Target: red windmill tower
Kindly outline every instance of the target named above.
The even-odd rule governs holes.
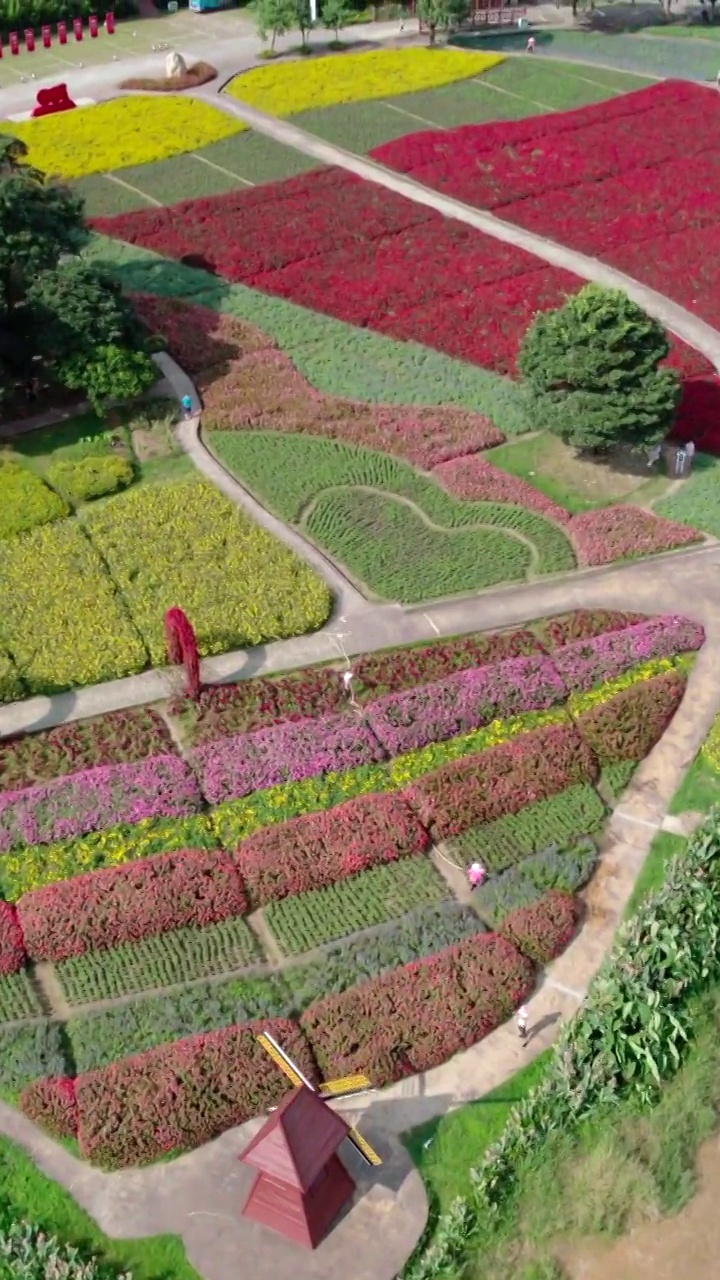
[[[366,1076],[355,1076],[325,1084],[317,1093],[271,1036],[264,1034],[257,1038],[296,1087],[270,1116],[239,1159],[259,1171],[243,1210],[244,1215],[311,1249],[315,1249],[338,1214],[354,1194],[355,1185],[337,1153],[344,1141],[349,1140],[367,1163],[376,1167],[383,1162],[364,1138],[329,1107],[328,1100],[364,1092],[371,1086]]]

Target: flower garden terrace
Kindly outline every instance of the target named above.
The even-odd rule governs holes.
[[[686,619],[594,611],[565,615],[513,631],[358,657],[354,662],[356,709],[348,705],[339,670],[326,667],[206,689],[198,701],[123,712],[7,741],[0,752],[0,819],[2,1092],[53,1134],[78,1140],[84,1157],[112,1167],[141,1163],[199,1144],[276,1102],[282,1087],[254,1048],[253,1030],[269,1025],[312,1078],[367,1071],[378,1087],[440,1063],[505,1020],[532,990],[539,969],[565,949],[583,916],[583,886],[593,877],[599,837],[610,809],[679,706],[703,629]],[[146,1091],[160,1098],[159,1080],[178,1064],[207,1086],[204,1108],[170,1107],[159,1126]],[[463,868],[479,857],[491,873],[485,887],[469,895]]]

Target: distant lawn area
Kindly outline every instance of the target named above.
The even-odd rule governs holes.
[[[132,166],[106,174],[97,174],[79,179],[70,185],[86,201],[86,211],[89,217],[107,216],[155,206],[164,206],[192,199],[218,195],[233,190],[285,179],[318,167],[317,161],[262,135],[247,131],[186,154],[146,165]]]
[[[436,128],[446,129],[488,121],[514,119],[576,108],[646,86],[647,78],[611,70],[578,67],[571,64],[546,60],[534,63],[510,59],[476,77],[433,90],[305,112],[293,117],[293,123],[329,141],[358,152],[367,152],[384,143],[413,132]]]

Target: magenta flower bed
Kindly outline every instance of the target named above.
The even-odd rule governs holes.
[[[83,835],[122,823],[135,823],[151,817],[183,817],[197,812],[202,803],[196,778],[185,762],[176,756],[160,755],[136,764],[121,764],[84,770],[42,785],[0,794],[0,851],[6,851],[24,844],[40,844]]]
[[[386,696],[366,706],[367,721],[389,755],[394,756],[480,728],[493,720],[535,710],[544,710],[563,702],[566,696],[565,688],[550,659],[544,656],[510,658],[491,667],[467,669],[440,681]]]
[[[321,773],[343,771],[385,759],[384,752],[367,726],[348,716],[331,715],[313,719],[280,723],[250,734],[235,736],[202,746],[191,753],[193,762],[200,776],[202,789],[208,801],[213,804],[242,797],[255,791],[290,781],[297,781]]]
[[[583,692],[610,679],[637,664],[652,659],[673,657],[681,653],[698,650],[704,642],[705,632],[701,625],[681,616],[664,615],[618,632],[604,634],[588,640],[581,640],[557,649],[553,656],[556,667],[569,692]]]
[[[22,969],[25,963],[26,955],[21,928],[19,924],[15,907],[7,902],[0,901],[0,975],[12,974]]]
[[[578,555],[580,563],[587,566],[604,565],[620,559],[654,554],[700,541],[702,537],[696,530],[633,506],[615,506],[611,508],[590,511],[576,515],[571,520],[567,529]]]
[[[561,524],[567,525],[572,518],[569,512],[523,479],[505,472],[476,453],[443,462],[433,468],[433,474],[439,483],[452,494],[462,499],[472,501],[487,501],[514,504],[534,511]]]

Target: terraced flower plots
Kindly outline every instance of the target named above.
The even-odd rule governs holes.
[[[132,711],[4,744],[0,801],[0,1091],[56,1135],[77,1140],[82,1155],[110,1167],[136,1164],[196,1145],[276,1102],[284,1085],[266,1070],[252,1035],[262,1026],[274,1032],[311,1078],[366,1069],[378,1086],[437,1064],[498,1026],[531,991],[538,970],[567,946],[582,916],[581,888],[592,874],[607,806],[673,718],[704,632],[685,618],[580,612],[497,635],[480,635],[355,658],[357,702],[347,704],[339,670],[326,667],[206,689],[196,703]],[[481,891],[457,900],[458,869],[480,855],[491,874]],[[58,989],[74,1011],[67,1021],[43,1016]],[[174,1078],[172,1101],[162,1082]]]

